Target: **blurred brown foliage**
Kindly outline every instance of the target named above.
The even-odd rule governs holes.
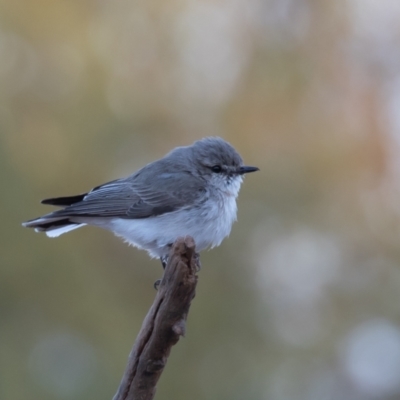
[[[152,284],[161,274],[159,263],[103,231],[87,227],[54,240],[22,228],[19,223],[50,210],[38,204],[41,198],[81,193],[100,183],[128,174],[175,147],[212,134],[222,136],[236,147],[248,164],[260,166],[261,171],[245,180],[239,199],[239,218],[230,237],[219,248],[203,254],[199,286],[188,323],[188,336],[174,351],[158,388],[157,399],[260,400],[397,399],[400,395],[400,228],[399,221],[400,205],[400,52],[400,3],[396,0],[322,0],[216,0],[200,1],[0,0],[0,163],[2,224],[1,234],[0,397],[6,399],[110,399],[119,382],[131,344],[154,295]]]

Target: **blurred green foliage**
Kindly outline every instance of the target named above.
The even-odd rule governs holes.
[[[153,283],[162,273],[159,263],[100,229],[85,228],[54,240],[21,227],[20,222],[50,211],[38,203],[41,198],[81,193],[96,185],[127,174],[176,147],[210,135],[222,136],[236,147],[248,164],[260,166],[260,172],[247,178],[238,199],[239,217],[230,237],[219,248],[203,254],[198,290],[189,317],[187,335],[173,350],[157,391],[156,399],[259,400],[397,399],[400,395],[400,224],[400,163],[400,58],[398,50],[400,6],[397,0],[370,1],[356,0],[322,1],[304,0],[126,1],[0,0],[0,166],[2,223],[0,233],[0,399],[111,399],[118,386],[131,345],[154,296]]]

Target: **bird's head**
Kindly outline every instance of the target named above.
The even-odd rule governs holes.
[[[245,166],[241,157],[232,145],[220,138],[216,137],[209,137],[195,142],[191,147],[191,159],[199,176],[208,181],[208,183],[217,188],[224,191],[228,194],[236,196],[239,190],[243,175],[247,173],[258,171],[258,167],[249,166]]]

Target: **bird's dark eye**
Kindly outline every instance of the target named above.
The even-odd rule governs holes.
[[[214,165],[216,166],[212,166],[211,169],[214,173],[219,173],[223,170],[222,169],[220,165]]]

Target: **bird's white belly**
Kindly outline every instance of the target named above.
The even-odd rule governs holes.
[[[225,237],[229,235],[233,223],[236,219],[237,208],[235,196],[224,196],[224,198],[214,202],[208,201],[200,207],[193,209],[180,210],[158,216],[141,219],[126,219],[116,218],[109,221],[106,228],[112,230],[116,235],[121,237],[134,246],[147,250],[152,257],[160,257],[168,253],[169,249],[168,245],[172,244],[177,238],[189,235],[193,237],[195,241],[197,252],[209,247],[218,246]]]

